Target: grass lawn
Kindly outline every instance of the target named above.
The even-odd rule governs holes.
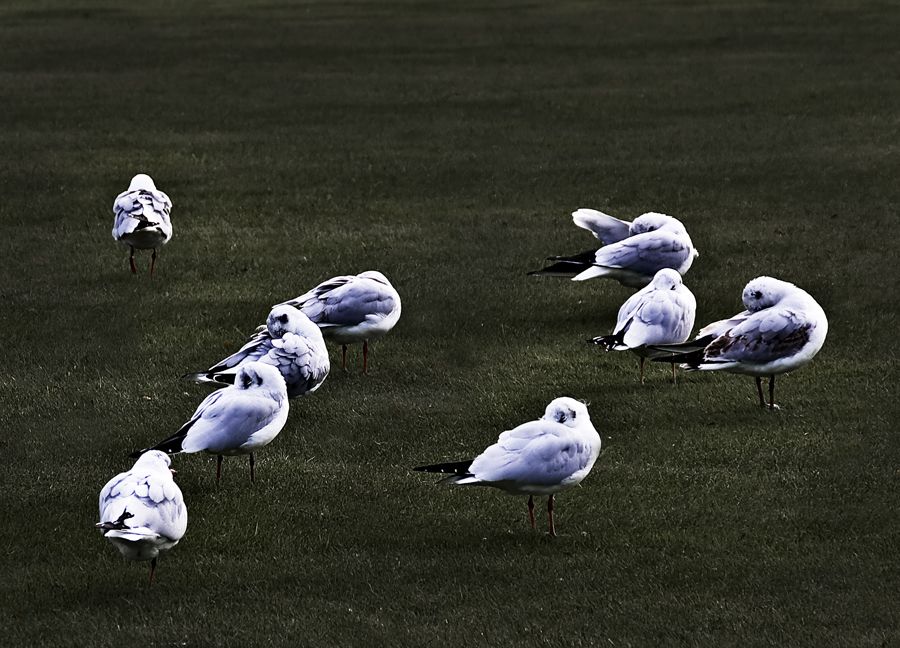
[[[12,646],[390,645],[729,646],[898,646],[900,440],[897,433],[897,229],[900,206],[900,7],[888,2],[409,2],[398,0],[143,2],[8,0],[0,5],[0,260],[6,368],[0,382],[0,643]],[[370,269],[384,271],[404,298],[401,322],[373,351],[370,376],[340,369],[335,349],[332,374],[315,395],[294,402],[283,434],[257,456],[257,484],[250,486],[246,459],[227,459],[221,489],[214,484],[215,458],[204,454],[174,457],[190,515],[185,539],[160,561],[157,584],[146,589],[147,564],[125,562],[96,531],[98,493],[108,478],[132,465],[127,452],[164,438],[188,418],[207,390],[177,379],[235,350],[275,303],[296,296],[327,277]],[[629,290],[603,280],[579,283],[525,276],[548,254],[581,252],[593,242],[568,216],[577,207],[592,207],[626,218],[661,210],[684,221],[701,255],[685,278],[698,299],[698,325],[736,313],[744,283],[762,273],[793,281],[816,297],[830,317],[829,339],[813,364],[778,381],[779,412],[759,410],[751,377],[686,374],[673,387],[664,366],[653,366],[642,388],[634,355],[603,353],[583,340],[610,330]],[[473,456],[504,430],[536,417],[559,394],[587,400],[606,449],[583,486],[557,497],[558,539],[527,529],[525,501],[488,490],[443,488],[411,466]],[[129,273],[125,250],[111,241],[112,200],[142,170],[172,197],[175,237],[160,255],[157,277]]]

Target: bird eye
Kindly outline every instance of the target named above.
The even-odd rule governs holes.
[[[761,300],[763,296],[762,292],[760,291],[755,291],[753,294],[754,298],[757,300]]]
[[[560,410],[556,413],[556,417],[557,422],[562,423],[564,423],[567,419],[566,413],[561,410]]]
[[[242,385],[244,388],[248,388],[252,383],[253,381],[249,374],[244,373],[242,377]]]
[[[284,324],[288,323],[288,319],[289,319],[288,315],[286,313],[277,317],[278,321],[279,321]]]

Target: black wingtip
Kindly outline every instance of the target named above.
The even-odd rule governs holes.
[[[466,460],[414,467],[413,471],[436,473],[459,475],[467,475],[473,459]]]

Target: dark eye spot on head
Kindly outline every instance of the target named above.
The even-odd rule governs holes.
[[[277,317],[276,319],[283,324],[287,323],[289,318],[287,314],[286,313]]]
[[[760,291],[755,291],[753,294],[754,298],[757,300],[761,300],[763,296],[762,292]]]
[[[242,380],[241,380],[243,388],[248,388],[252,383],[253,381],[250,375],[246,373],[245,372],[242,376]]]
[[[557,421],[557,422],[562,423],[567,419],[566,414],[566,413],[561,410],[558,410],[555,417]]]

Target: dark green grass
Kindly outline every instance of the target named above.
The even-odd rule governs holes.
[[[0,634],[7,645],[738,645],[879,646],[897,644],[898,484],[896,311],[900,153],[899,9],[890,3],[674,2],[607,3],[221,2],[217,3],[11,2],[0,5],[0,209],[4,347],[0,451]],[[97,493],[108,478],[131,465],[125,453],[169,434],[191,414],[205,391],[176,378],[234,350],[275,304],[331,275],[382,269],[403,295],[403,317],[395,331],[375,347],[370,377],[335,370],[317,394],[295,402],[283,434],[259,456],[258,483],[250,487],[246,459],[227,459],[223,486],[215,489],[213,458],[187,455],[174,460],[191,515],[186,537],[161,563],[156,586],[145,589],[146,564],[125,563],[95,531]],[[593,240],[570,223],[569,212],[582,205],[629,217],[654,209],[681,217],[702,254],[686,278],[699,302],[698,324],[735,313],[745,281],[764,273],[797,282],[823,303],[831,324],[827,346],[811,365],[778,381],[781,412],[759,411],[751,378],[684,374],[676,387],[656,365],[641,388],[634,357],[589,349],[583,339],[609,330],[629,290],[602,282],[576,283],[524,277],[549,253],[582,252]],[[563,393],[587,400],[607,449],[583,487],[558,497],[558,539],[527,530],[524,502],[492,491],[443,489],[408,469],[420,463],[468,457]],[[110,238],[112,200],[138,170],[150,173],[174,200],[175,239],[162,251],[157,278],[129,275],[125,254]]]

